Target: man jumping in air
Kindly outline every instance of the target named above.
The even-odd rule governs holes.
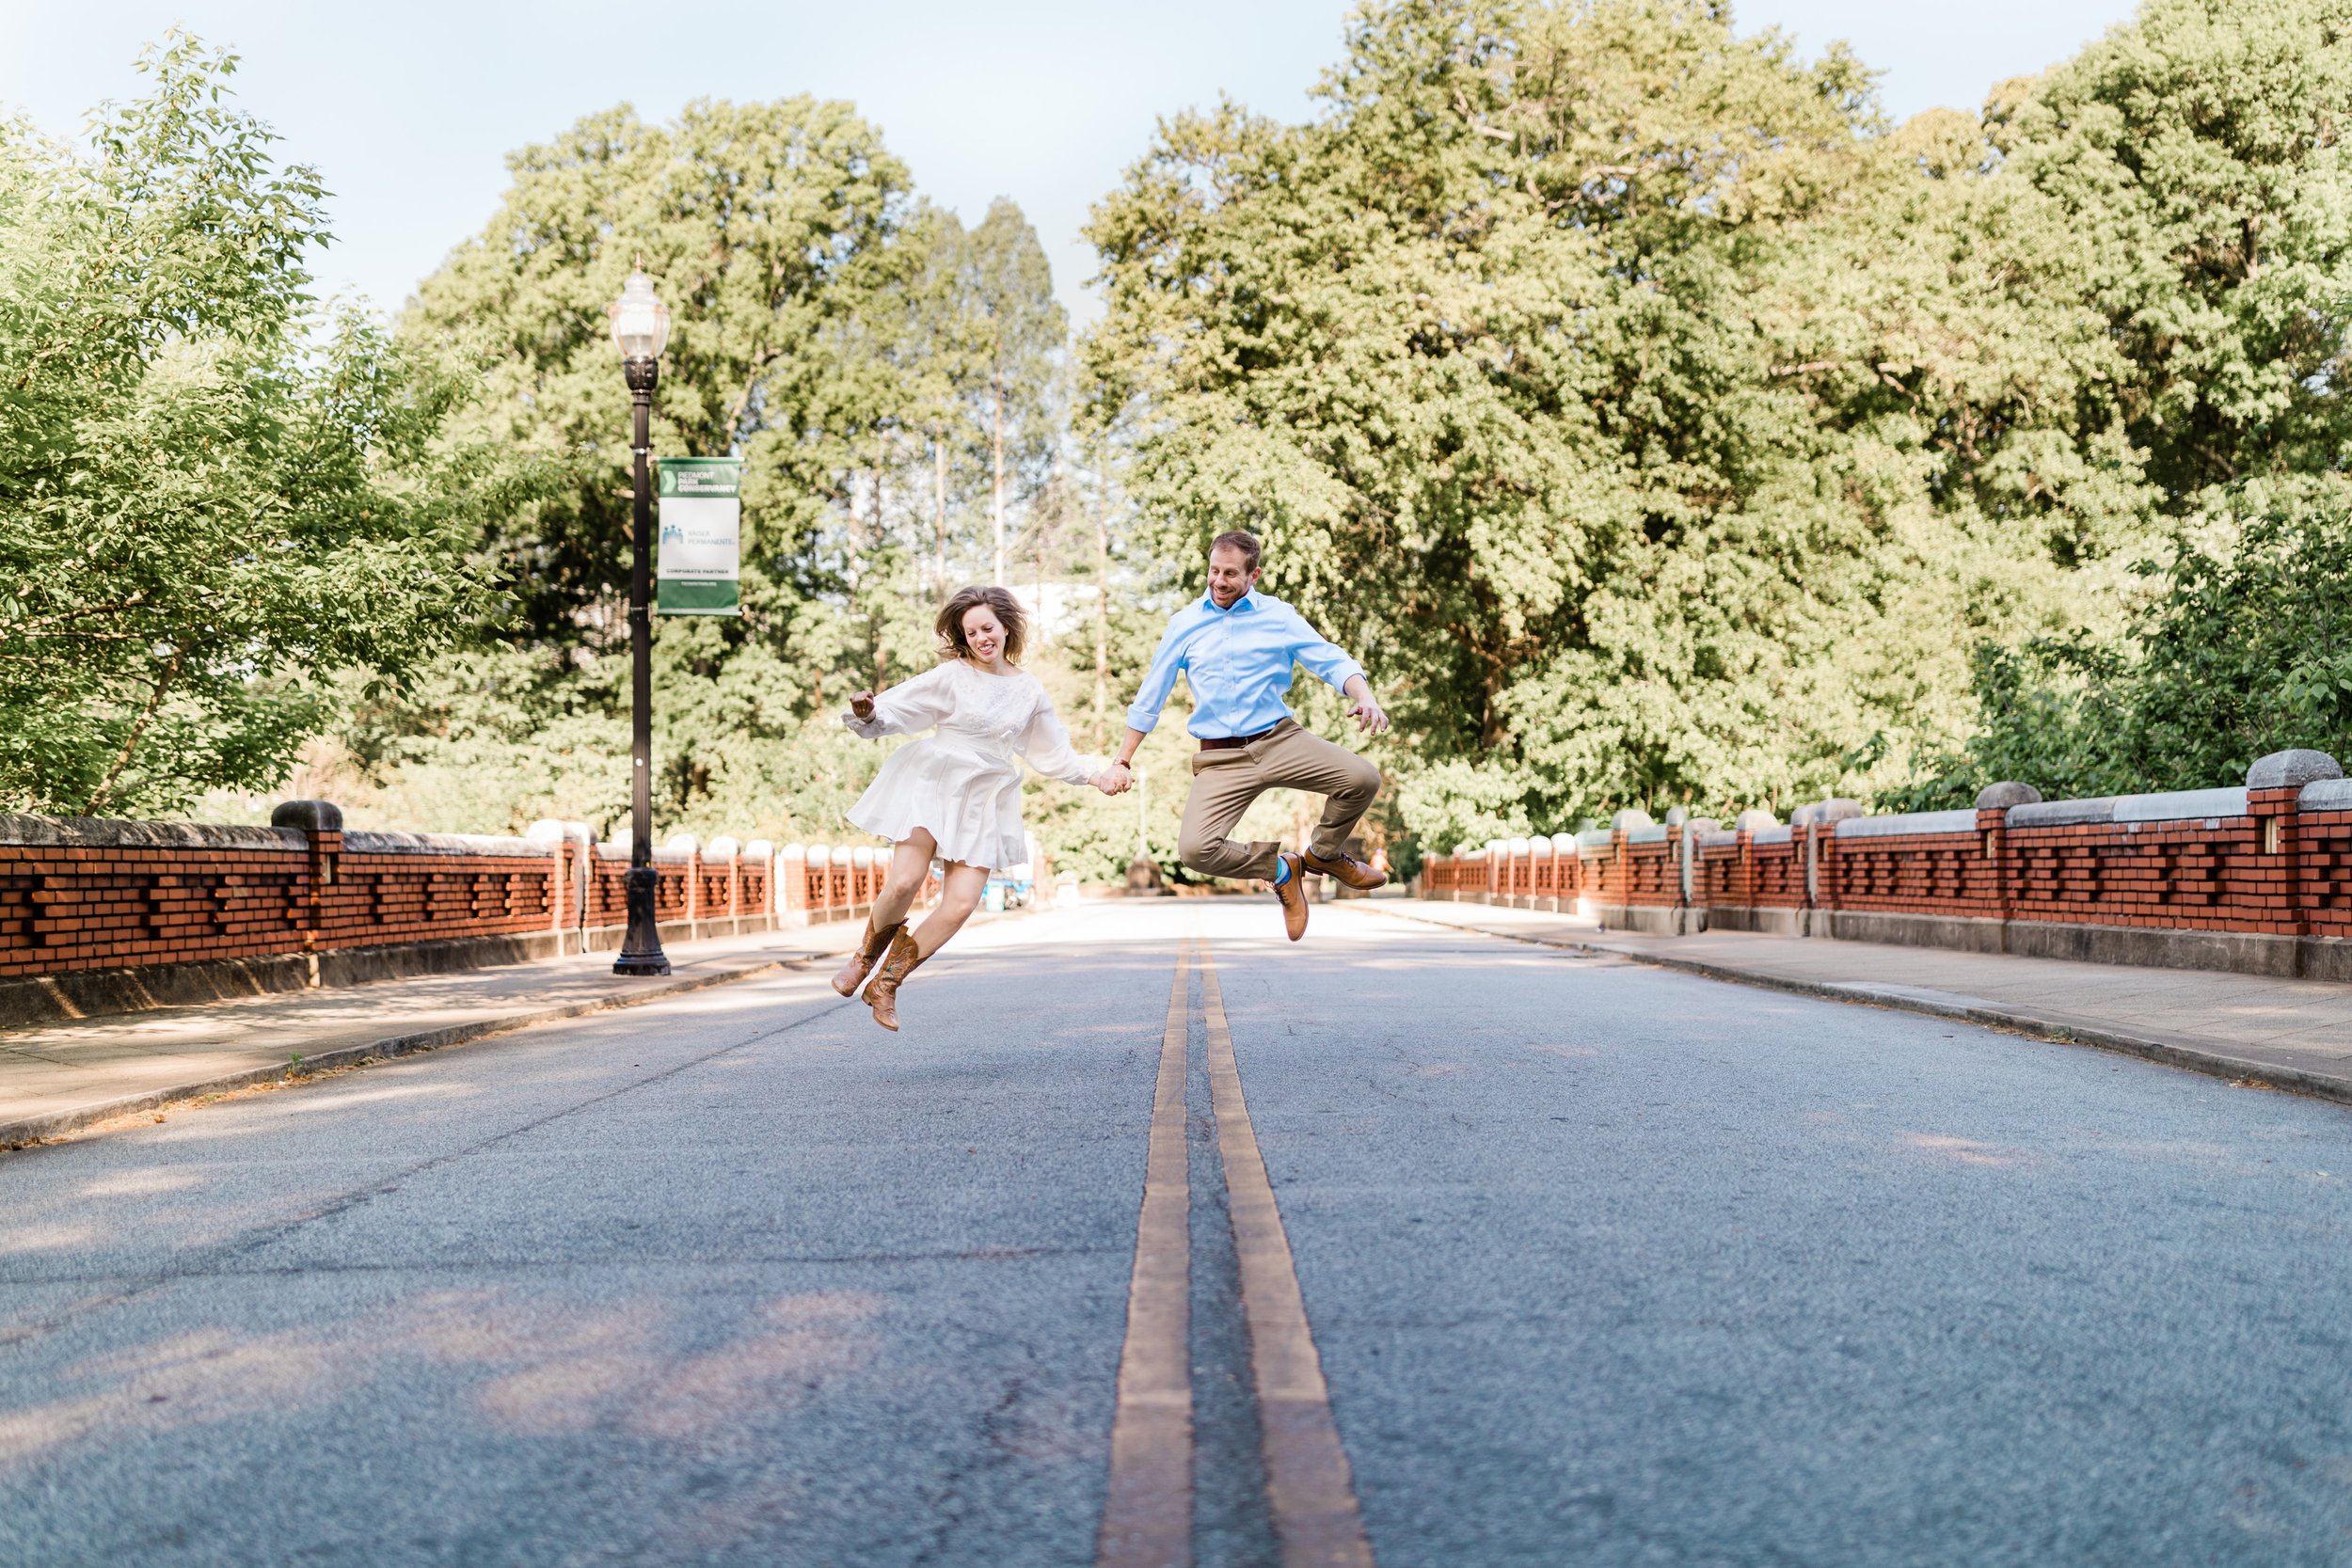
[[[1127,717],[1125,742],[1103,784],[1113,794],[1130,786],[1132,758],[1158,720],[1180,671],[1186,675],[1195,705],[1188,728],[1201,745],[1191,764],[1194,781],[1182,821],[1179,848],[1182,863],[1203,875],[1270,881],[1281,905],[1289,940],[1300,940],[1308,923],[1305,874],[1329,875],[1352,889],[1370,890],[1386,884],[1386,875],[1346,853],[1346,840],[1378,791],[1379,769],[1371,762],[1303,729],[1284,703],[1295,663],[1343,691],[1364,733],[1380,735],[1390,724],[1359,663],[1316,632],[1290,605],[1256,591],[1262,547],[1253,534],[1234,530],[1218,535],[1209,548],[1208,593],[1172,617]],[[1277,842],[1239,842],[1227,836],[1258,796],[1279,786],[1325,795],[1325,810],[1305,855],[1283,850]]]

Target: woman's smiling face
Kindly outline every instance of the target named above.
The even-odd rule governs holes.
[[[961,623],[964,640],[974,660],[981,664],[993,665],[997,660],[1005,645],[1005,629],[991,608],[983,603],[966,610]]]

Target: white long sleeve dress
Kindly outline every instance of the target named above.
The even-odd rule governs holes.
[[[888,756],[872,784],[847,815],[859,830],[899,843],[920,827],[932,832],[941,860],[995,868],[1018,864],[1029,857],[1020,813],[1021,758],[1041,775],[1085,784],[1103,764],[1077,754],[1042,686],[1025,672],[1004,677],[985,673],[961,658],[949,658],[927,673],[877,694],[870,721],[844,715],[845,725],[865,738],[937,730]]]

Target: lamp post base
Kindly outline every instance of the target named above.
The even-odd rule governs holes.
[[[624,945],[612,968],[616,975],[659,976],[671,974],[671,965],[661,948],[656,915],[656,893],[660,874],[650,866],[630,868],[626,879],[627,931]]]

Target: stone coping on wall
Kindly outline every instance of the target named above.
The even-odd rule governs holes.
[[[2352,811],[2352,779],[2340,779],[2319,780],[2304,785],[2299,792],[2297,801],[2298,810],[2306,812]]]
[[[1976,832],[1978,816],[1973,808],[1948,811],[1844,818],[1834,822],[1834,834],[1838,839]]]
[[[80,848],[151,848],[236,849],[304,852],[309,839],[299,830],[163,821],[158,822],[91,818],[58,818],[21,814],[0,814],[0,846]]]
[[[556,843],[550,840],[485,835],[345,831],[341,843],[346,854],[410,854],[532,858],[547,858],[556,853]]]
[[[2113,818],[2116,822],[2140,822],[2222,818],[2247,816],[2249,791],[2242,786],[2122,797],[2115,800]]]
[[[2106,797],[2022,803],[2008,809],[2004,821],[2011,828],[2068,826],[2113,822],[2117,797]]]

